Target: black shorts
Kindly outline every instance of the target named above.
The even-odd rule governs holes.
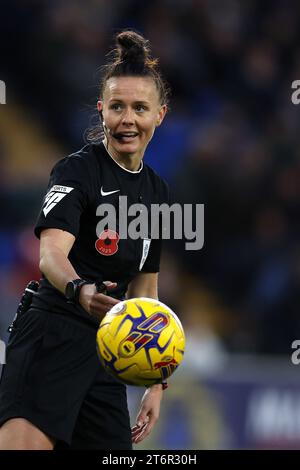
[[[96,351],[96,327],[84,324],[78,319],[31,308],[17,321],[16,328],[11,335],[6,352],[6,364],[3,369],[0,385],[0,426],[10,418],[21,417],[28,420],[50,437],[55,439],[58,447],[67,445],[74,449],[132,449],[129,416],[125,386],[106,373],[100,364]]]

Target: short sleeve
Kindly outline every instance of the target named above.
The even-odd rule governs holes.
[[[157,239],[155,240],[151,240],[149,251],[147,258],[140,272],[153,273],[159,272],[160,268],[160,261],[162,244],[162,240],[161,239]]]
[[[46,194],[37,221],[34,231],[36,235],[39,239],[41,231],[45,228],[55,228],[67,231],[76,236],[78,235],[81,215],[87,205],[88,197],[87,191],[88,185],[87,179],[88,177],[87,167],[83,157],[73,155],[64,158],[57,163],[52,170]]]

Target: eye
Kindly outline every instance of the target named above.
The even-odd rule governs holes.
[[[147,107],[146,106],[141,104],[137,104],[136,107],[136,111],[138,112],[142,112],[147,110]]]
[[[122,109],[122,105],[119,103],[115,103],[111,105],[110,108],[111,109],[117,111],[123,110]]]

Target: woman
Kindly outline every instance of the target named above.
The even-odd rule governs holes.
[[[130,430],[125,386],[106,374],[99,364],[95,349],[95,337],[99,323],[108,310],[122,299],[142,296],[156,298],[160,255],[160,240],[120,238],[118,231],[124,215],[121,210],[116,210],[116,227],[98,231],[99,216],[97,210],[103,204],[110,204],[117,208],[120,196],[127,196],[127,205],[141,203],[150,209],[151,204],[168,202],[168,187],[143,161],[144,153],[156,127],[160,125],[167,111],[167,90],[157,69],[157,61],[150,58],[148,43],[143,37],[130,30],[117,34],[114,60],[105,67],[97,105],[105,137],[100,144],[89,144],[79,151],[59,161],[52,171],[47,193],[34,231],[40,239],[40,268],[43,274],[39,289],[29,310],[17,320],[7,348],[7,363],[4,369],[0,389],[0,449],[51,449],[67,445],[72,449],[129,449],[149,434],[158,418],[164,385],[158,384],[146,389],[135,426]]]

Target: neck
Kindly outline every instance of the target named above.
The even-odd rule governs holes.
[[[136,171],[140,169],[141,163],[143,156],[144,155],[129,154],[125,154],[123,155],[118,153],[111,147],[107,141],[107,138],[105,137],[103,142],[105,147],[107,151],[113,159],[114,160],[121,166],[126,169],[130,171]]]

